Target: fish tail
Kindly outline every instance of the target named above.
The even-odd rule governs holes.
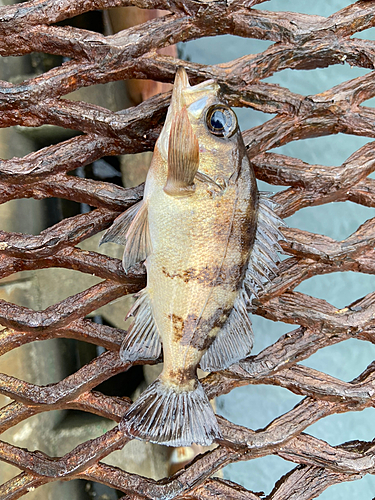
[[[193,390],[182,390],[176,386],[167,385],[159,377],[145,390],[124,416],[124,422],[126,430],[133,437],[168,446],[189,446],[193,443],[204,445],[210,445],[216,439],[220,439],[221,435],[216,417],[201,384],[196,380]]]

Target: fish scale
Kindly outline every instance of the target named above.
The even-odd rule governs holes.
[[[282,222],[274,212],[272,202],[265,196],[258,193],[254,174],[248,159],[235,114],[226,104],[218,85],[212,80],[190,87],[185,69],[181,68],[177,72],[171,103],[164,126],[157,142],[146,182],[143,200],[116,219],[101,241],[114,241],[125,245],[123,263],[125,270],[144,259],[147,270],[147,287],[143,290],[129,314],[135,317],[121,348],[120,355],[124,361],[159,357],[163,348],[163,371],[130,408],[124,418],[127,431],[135,437],[172,446],[189,445],[193,443],[208,445],[221,437],[216,417],[197,377],[197,366],[209,371],[224,369],[248,355],[252,347],[252,333],[248,310],[252,299],[276,273]]]

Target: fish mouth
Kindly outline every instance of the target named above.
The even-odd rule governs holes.
[[[180,66],[177,70],[174,83],[174,87],[172,97],[172,107],[173,105],[178,113],[184,105],[189,106],[191,102],[197,98],[195,94],[204,93],[216,93],[220,88],[216,81],[212,79],[207,80],[193,86],[190,85],[187,73],[184,67]]]
[[[164,126],[158,140],[158,148],[163,158],[167,161],[168,155],[168,147],[171,125],[174,118],[180,112],[184,106],[188,107],[199,98],[199,94],[204,95],[217,93],[219,89],[219,85],[212,79],[205,81],[193,86],[190,85],[187,73],[184,67],[180,66],[177,70],[175,78],[171,101]]]
[[[183,106],[188,106],[193,102],[197,100],[197,94],[216,94],[220,89],[220,87],[216,81],[212,79],[207,80],[193,86],[190,85],[187,73],[184,67],[180,66],[177,70],[175,78],[173,91],[172,95],[171,106],[173,109],[173,115],[177,114],[181,110]]]

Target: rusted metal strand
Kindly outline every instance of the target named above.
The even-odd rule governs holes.
[[[38,236],[15,234],[0,232],[0,242],[3,254],[0,258],[0,276],[4,277],[15,271],[56,266],[74,268],[74,265],[80,266],[80,270],[104,278],[126,283],[133,274],[125,274],[118,259],[110,258],[94,252],[89,252],[71,248],[69,245],[76,243],[108,226],[118,213],[101,210],[97,215],[93,212],[69,219],[43,232]],[[279,277],[275,278],[268,287],[276,297],[281,291],[290,290],[312,275],[341,271],[353,270],[371,274],[375,272],[374,262],[375,218],[369,220],[347,239],[337,242],[331,238],[287,227],[283,230],[286,240],[283,245],[285,251],[298,257],[283,262],[279,267]],[[139,277],[142,273],[142,266],[136,270]]]
[[[115,281],[124,283],[128,278],[124,271],[120,261],[97,253],[76,248],[67,247],[60,250],[53,256],[31,258],[30,260],[25,260],[21,257],[0,257],[0,277],[2,278],[19,271],[41,269],[56,267],[71,269],[78,269],[82,272],[90,274],[105,279],[111,279]]]
[[[269,384],[280,385],[299,394],[314,395],[327,400],[336,401],[350,400],[356,404],[374,404],[374,364],[370,365],[357,382],[349,384],[308,368],[294,365],[298,361],[306,358],[320,347],[345,340],[350,336],[335,337],[331,340],[328,336],[316,335],[310,339],[306,331],[297,330],[281,339],[258,355],[231,368],[227,374],[212,374],[204,379],[203,383],[210,397],[221,395],[240,385],[255,384]],[[85,399],[77,401],[77,396],[116,373],[126,370],[129,366],[120,362],[117,354],[106,354],[87,365],[74,375],[46,388],[35,386],[6,375],[0,375],[0,393],[8,396],[17,401],[32,405],[33,414],[36,412],[50,410],[60,407],[62,402],[66,408],[78,408],[83,401],[87,411],[107,415],[104,403],[99,411],[97,405],[92,408]],[[9,407],[0,412],[0,420],[9,425]],[[297,352],[298,339],[310,340],[310,345],[303,345]],[[24,408],[16,405],[17,412],[23,414]],[[105,396],[97,395],[95,402],[100,398],[106,400]],[[267,359],[266,367],[263,359]]]
[[[59,174],[47,176],[45,179],[26,184],[26,185],[7,183],[0,183],[0,203],[6,202],[12,199],[23,198],[45,199],[46,198],[57,197],[81,203],[86,203],[93,207],[97,207],[106,208],[113,211],[125,211],[129,206],[129,190],[106,182],[90,180],[69,175]],[[143,193],[142,186],[132,191],[139,194],[139,199]]]
[[[309,395],[333,401],[338,400],[346,400],[356,403],[361,403],[367,401],[373,406],[375,406],[375,364],[371,366],[372,371],[367,380],[356,384],[345,383],[326,374],[323,375],[316,370],[301,366],[293,366],[284,371],[279,372],[273,376],[260,379],[261,383],[267,383],[271,385],[277,385],[287,388],[297,394]]]
[[[112,485],[126,492],[130,491],[152,499],[161,498],[176,498],[193,484],[200,483],[221,466],[239,459],[243,457],[244,451],[231,451],[220,447],[208,453],[198,461],[189,466],[184,472],[166,484],[160,484],[125,472],[102,464],[89,466],[92,459],[92,446],[95,442],[100,447],[95,450],[100,459],[118,446],[118,442],[127,438],[121,436],[120,426],[113,429],[100,438],[81,445],[61,459],[52,461],[47,457],[42,457],[35,453],[26,452],[4,443],[0,444],[0,453],[6,451],[8,461],[22,468],[19,458],[26,454],[34,456],[31,469],[41,475],[46,476],[45,482],[52,478],[69,476],[76,477],[82,477]],[[361,452],[347,451],[325,446],[317,439],[306,435],[293,437],[290,433],[283,439],[279,439],[276,444],[276,453],[308,464],[319,465],[323,464],[335,471],[347,474],[370,473],[375,473],[374,463],[375,451],[371,446],[365,453]],[[246,429],[235,426],[236,441],[240,439],[240,446],[253,449],[254,453],[250,455],[246,454],[247,459],[263,456],[268,450],[268,431],[264,430],[264,437]],[[286,427],[292,428],[291,416],[296,417],[296,413],[292,412],[271,424],[279,427],[276,434],[280,436]],[[90,467],[81,471],[85,464]],[[260,441],[266,449],[261,450]],[[186,480],[183,476],[188,476],[190,480]],[[299,405],[298,411],[304,405]],[[337,459],[332,459],[333,454]],[[318,406],[322,406],[320,401]]]
[[[108,186],[107,182],[94,181],[61,174],[48,176],[47,179],[24,185],[7,183],[0,183],[0,204],[18,198],[28,198],[43,199],[55,196],[65,199],[89,204],[90,206],[107,208],[111,210],[124,210],[127,206],[123,198],[125,193],[123,188],[116,186]],[[332,193],[328,189],[328,183],[315,188],[291,188],[275,195],[275,200],[283,209],[283,216],[288,217],[301,208],[329,203],[333,201],[349,201],[369,207],[375,207],[375,179],[370,178],[360,182],[345,190],[340,188],[332,187]],[[258,176],[263,180],[272,184],[275,180],[275,176],[271,174],[268,180],[266,174]],[[327,194],[323,197],[321,193],[327,190]]]
[[[68,0],[61,0],[58,5],[54,1],[48,0],[31,0],[20,5],[4,6],[0,7],[0,26],[4,29],[0,33],[4,34],[5,29],[17,31],[17,28],[23,23],[30,25],[37,25],[47,23],[55,23],[84,13],[92,10],[101,9],[105,9],[122,6],[135,5],[137,2],[130,2],[126,0],[78,0],[73,3]],[[146,3],[138,5],[147,8]],[[151,8],[158,8],[153,2],[149,4],[155,6]]]
[[[320,348],[340,342],[350,338],[350,334],[346,332],[339,334],[335,332],[331,334],[320,330],[308,330],[304,328],[300,328],[287,334],[255,356],[250,357],[238,365],[232,366],[227,372],[211,374],[204,379],[203,383],[209,396],[212,397],[227,393],[235,387],[252,383],[260,383],[279,372],[288,373],[285,369],[308,357]],[[50,338],[61,336],[88,340],[111,348],[117,351],[126,333],[110,327],[81,320],[73,323],[66,329],[57,333],[53,330],[46,334],[35,332],[31,335],[12,331],[5,332],[2,338],[1,352],[5,352],[19,344],[25,343],[30,335],[32,340]],[[123,413],[116,399],[97,394],[93,399],[88,392],[81,394],[72,401],[69,397],[66,401],[66,408],[82,409],[80,405],[83,404],[85,410],[108,417],[111,408],[116,404],[117,409],[112,417],[120,419]],[[12,403],[16,406],[14,414],[10,413],[9,405],[0,411],[0,429],[5,429],[28,417],[24,406],[20,406],[21,403]],[[102,359],[97,359],[94,364],[98,367],[97,375],[110,373],[107,363],[102,367]],[[69,387],[71,382],[64,380],[59,383],[60,391],[65,394]],[[44,404],[36,409],[35,405],[37,401],[33,401],[32,414],[49,409]],[[86,383],[86,370],[81,370],[82,384]],[[333,394],[340,391],[340,384],[331,388]],[[361,340],[368,340],[365,332],[361,332]],[[24,384],[20,382],[21,387],[31,387],[30,384]],[[18,382],[14,381],[14,385],[18,388]],[[119,366],[120,372],[123,367]],[[375,331],[373,337],[375,342]]]
[[[188,11],[186,5],[190,5],[191,9],[197,10],[199,7],[192,2],[170,1],[166,1],[160,2],[152,0],[79,0],[73,3],[68,0],[62,0],[58,5],[52,0],[33,0],[23,3],[22,7],[16,5],[4,7],[0,7],[0,34],[6,34],[5,29],[16,32],[18,27],[24,23],[28,25],[51,24],[97,9],[105,9],[123,6],[135,6],[146,9],[159,9]],[[248,8],[264,2],[265,0],[250,0],[247,4]],[[241,2],[235,1],[232,6],[241,5]]]
[[[267,83],[248,78],[244,67],[252,68],[257,61],[253,56],[246,56],[221,65],[210,66],[184,61],[161,55],[149,54],[141,57],[136,69],[131,67],[126,74],[120,74],[124,78],[136,77],[140,71],[144,78],[151,76],[163,81],[172,81],[177,67],[183,65],[188,72],[191,80],[197,83],[205,79],[214,78],[224,87],[230,104],[234,106],[250,106],[268,113],[304,114],[315,107],[317,111],[327,105],[332,97],[338,102],[344,101],[341,105],[353,103],[359,104],[374,96],[374,86],[372,73],[341,84],[321,94],[316,99],[312,96],[306,97],[274,84]],[[56,86],[56,80],[63,79],[66,94],[84,83],[77,80],[72,76],[66,83],[67,67],[64,72],[59,67],[51,70],[43,75],[22,84],[11,84],[3,81],[0,85],[0,97],[3,93],[4,106],[1,124],[22,124],[27,118],[29,126],[47,122],[62,126],[75,126],[80,130],[107,134],[112,137],[119,134],[126,127],[127,113],[131,114],[144,107],[158,109],[166,105],[161,95],[148,100],[135,108],[127,110],[124,117],[100,107],[85,103],[74,103],[51,98],[62,86]],[[24,111],[27,103],[28,118],[23,113],[11,111],[19,109]],[[356,110],[366,115],[371,109]],[[109,76],[112,80],[116,78],[112,70]],[[102,80],[95,83],[104,83]]]
[[[375,168],[374,143],[371,142],[358,150],[340,167],[332,167],[314,166],[314,176],[311,172],[311,166],[299,160],[282,155],[263,153],[251,158],[260,179],[273,184],[279,179],[279,183],[296,187],[284,192],[276,194],[275,199],[283,208],[282,215],[287,216],[300,208],[337,201],[351,200],[369,206],[374,206],[375,180],[366,178]],[[92,205],[104,207],[116,210],[121,209],[126,209],[129,203],[138,201],[142,194],[141,189],[128,190],[102,182],[91,181],[58,174],[52,175],[42,180],[37,180],[30,184],[27,173],[20,176],[27,179],[27,183],[14,184],[9,181],[0,185],[0,202],[19,197],[32,197],[41,198],[59,195],[58,196],[80,202],[84,200]],[[30,161],[36,165],[40,159],[36,157]],[[19,160],[11,160],[13,166],[18,165]],[[40,177],[41,173],[34,171],[35,176]],[[58,156],[53,161],[60,161]],[[3,171],[3,178],[8,175]],[[7,167],[8,171],[13,167]]]
[[[126,331],[105,325],[100,325],[88,320],[78,319],[61,328],[55,328],[42,331],[16,331],[12,329],[5,329],[1,331],[0,348],[1,355],[20,346],[31,342],[53,338],[70,338],[84,341],[102,346],[109,350],[118,351],[123,340],[126,334]]]
[[[90,188],[88,181],[74,181],[65,179],[65,190],[58,173],[68,171],[95,160],[102,155],[129,151],[125,142],[107,138],[89,135],[81,137],[76,137],[59,145],[31,154],[26,158],[9,160],[0,162],[0,177],[3,182],[11,183],[11,187],[4,186],[3,202],[13,196],[32,196],[34,192],[40,193],[39,185],[34,183],[40,182],[42,193],[44,189],[51,197],[54,184],[46,185],[45,175],[56,175],[56,194],[78,191],[75,197],[72,193],[67,197],[79,201],[84,200],[84,191]],[[337,185],[337,176],[340,172],[335,168],[329,175],[326,169],[321,168],[322,175],[319,188],[310,181],[309,174],[302,174],[304,163],[292,159],[287,161],[280,175],[285,179],[283,183],[308,185],[306,191],[293,189],[278,195],[275,199],[284,206],[284,215],[290,215],[300,207],[350,199],[371,205],[372,198],[365,185],[360,185],[358,195],[354,186],[374,170],[373,147],[372,142],[356,153],[343,164],[345,183]],[[276,155],[256,157],[259,153],[270,147],[278,146],[294,139],[296,134],[302,137],[311,137],[311,120],[315,113],[314,109],[307,114],[303,114],[299,120],[283,116],[277,117],[262,125],[244,133],[244,138],[248,137],[249,154],[258,166],[259,171],[264,160],[269,172],[261,175],[264,180],[274,181],[276,169],[284,158]],[[342,117],[329,118],[325,124],[320,115],[318,126],[320,130],[319,135],[341,131],[348,133],[361,130],[369,136],[373,135],[372,125],[374,116],[366,116],[367,123],[356,129],[356,123],[352,123],[352,131],[348,127],[352,116],[358,121],[360,114],[349,111],[348,117],[345,104]],[[105,204],[111,203],[114,209],[120,204],[117,200],[112,202],[112,196],[103,199]],[[40,161],[48,152],[49,159],[41,165]],[[351,182],[351,190],[349,190],[350,174],[358,181]],[[145,147],[145,141],[143,137],[137,147]],[[101,198],[96,197],[88,201],[99,203]],[[331,103],[328,98],[325,109],[329,110]],[[366,191],[367,196],[361,196],[361,189]],[[299,168],[300,181],[295,177]],[[153,134],[148,131],[147,142]],[[344,97],[339,103],[347,103]],[[312,135],[318,135],[315,127]],[[333,96],[334,88],[331,93],[326,93]],[[94,151],[99,148],[100,154]],[[373,183],[369,182],[370,190]],[[18,188],[13,184],[18,183]]]
[[[2,374],[0,392],[16,400],[25,406],[13,403],[0,412],[0,423],[2,431],[32,415],[42,411],[65,408],[81,409],[117,420],[124,414],[129,405],[117,402],[115,398],[106,397],[100,394],[93,394],[86,392],[88,388],[97,384],[115,374],[128,369],[129,365],[120,362],[116,356],[113,366],[109,366],[108,359],[112,360],[115,355],[107,356],[106,364],[96,361],[80,370],[80,372],[57,384],[45,388],[26,383]],[[227,385],[219,384],[221,390],[219,394],[227,391],[230,383],[232,388],[250,383],[279,385],[299,394],[308,395],[332,402],[349,403],[353,408],[375,406],[374,362],[360,376],[360,382],[345,383],[327,375],[305,367],[297,366],[282,370],[272,376],[267,376],[252,378],[247,374],[235,383],[233,376]],[[88,376],[87,380],[79,382],[82,385],[74,386],[74,382],[83,375]],[[113,403],[119,405],[120,410],[117,414],[113,415]],[[204,381],[205,388],[209,389],[208,383],[212,384],[215,379],[211,378]],[[92,377],[97,364],[100,368],[95,378]],[[217,394],[217,387],[212,388]],[[109,405],[112,411],[107,410]],[[10,410],[14,415],[9,415]],[[32,406],[28,410],[27,405]]]
[[[306,189],[316,190],[320,198],[332,191],[336,193],[336,191],[347,189],[351,189],[358,183],[365,180],[367,176],[375,170],[375,142],[370,142],[355,152],[339,167],[328,167],[317,165],[311,165],[301,160],[283,155],[272,153],[263,153],[253,158],[252,163],[258,178],[272,184],[272,180],[279,185],[298,187]]]
[[[180,13],[146,23],[137,28],[129,28],[112,37],[107,37],[109,43],[100,35],[92,33],[84,39],[80,31],[43,25],[29,26],[21,16],[20,20],[24,29],[22,37],[18,36],[20,23],[12,30],[8,21],[2,49],[2,55],[19,55],[32,51],[52,52],[68,56],[93,58],[93,52],[100,56],[107,56],[109,44],[113,50],[120,48],[122,58],[136,57],[149,48],[151,44],[155,48],[202,36],[231,33],[254,38],[268,39],[285,44],[285,58],[291,58],[289,53],[297,43],[299,47],[298,57],[294,57],[294,63],[300,68],[315,66],[319,65],[319,61],[304,61],[303,48],[315,42],[315,38],[319,37],[320,46],[327,40],[327,47],[324,47],[325,59],[329,58],[329,47],[336,62],[342,62],[343,54],[339,54],[340,49],[333,43],[337,41],[336,30],[343,37],[348,37],[357,31],[373,27],[374,8],[367,2],[360,2],[364,8],[344,9],[342,17],[338,12],[331,19],[294,13],[295,24],[291,24],[287,13],[276,13],[249,9],[236,2],[229,4],[222,2],[196,3],[183,1],[184,9],[195,16],[185,16]],[[362,41],[345,39],[347,47],[356,47],[348,57],[348,62],[352,63],[352,57],[363,63],[372,65],[370,56],[366,61],[362,54],[366,48]],[[137,44],[129,44],[121,49],[124,40],[130,36],[139,33]],[[167,3],[158,2],[156,6],[169,10],[171,6]],[[69,44],[65,39],[69,36]]]
[[[143,279],[140,283],[136,278],[133,282],[129,281],[125,284],[115,283],[108,280],[93,286],[86,290],[68,298],[55,305],[49,307],[43,311],[35,311],[0,300],[0,324],[9,328],[18,329],[22,331],[44,331],[55,328],[60,328],[70,324],[71,322],[87,315],[94,311],[98,308],[124,295],[137,292],[142,286]]]
[[[321,328],[325,331],[334,331],[338,332],[346,330],[353,336],[367,328],[374,328],[375,324],[375,292],[369,294],[362,299],[357,301],[350,306],[343,309],[338,309],[322,299],[314,298],[298,292],[285,292],[281,296],[273,298],[260,305],[256,311],[259,314],[274,321],[282,321],[286,323],[298,324],[310,328]]]
[[[60,403],[68,399],[74,399],[80,394],[95,387],[103,381],[120,372],[125,371],[129,368],[129,364],[121,361],[119,357],[118,353],[106,352],[83,367],[72,375],[57,383],[42,387],[19,380],[4,374],[0,374],[0,394],[9,395],[14,400],[34,406],[45,405],[49,405],[49,408],[58,407]]]
[[[185,484],[179,475],[178,490],[173,487],[173,480],[163,487],[161,492],[159,487],[152,487],[152,481],[144,479],[101,464],[99,465],[94,465],[84,472],[80,473],[80,477],[84,477],[88,479],[95,480],[117,487],[123,491],[130,491],[134,494],[141,490],[141,496],[146,496],[146,498],[163,498],[163,495],[167,494],[169,498],[178,498],[178,495],[181,491],[181,485]],[[280,454],[285,455],[292,454],[295,461],[299,450],[303,460],[309,463],[318,460],[320,466],[321,461],[329,461],[324,456],[325,450],[314,459],[314,450],[322,448],[317,441],[312,444],[308,440],[319,441],[307,436],[304,440],[299,435],[292,443],[296,440],[296,445],[290,444],[281,449]],[[341,467],[333,461],[333,468],[337,470],[342,467],[349,474],[356,473],[373,472],[373,453],[370,448],[366,458],[361,454],[342,454]],[[202,462],[207,466],[207,455],[195,463],[199,465],[200,482],[196,477],[194,483],[201,483],[203,474],[203,479],[216,470],[211,468],[208,473],[204,470]],[[47,459],[36,460],[35,468],[42,467],[43,471],[49,470],[50,465]],[[112,444],[114,447],[113,438],[118,432],[116,429],[107,433]],[[236,454],[233,458],[228,456],[233,454],[225,450],[226,462],[231,461],[230,458],[238,459],[240,455]],[[14,458],[13,460],[17,460],[18,453],[16,447],[10,447],[10,451]],[[191,475],[193,466],[193,465],[187,469],[187,473]],[[218,457],[214,456],[215,468],[218,464]],[[52,478],[44,478],[43,483],[48,482]],[[151,488],[152,496],[146,495]],[[29,481],[33,481],[34,477],[28,477]],[[215,452],[210,452],[210,459]],[[82,447],[80,456],[84,455]],[[219,466],[224,465],[220,459]],[[103,447],[109,446],[107,442]],[[244,433],[249,433],[246,429]],[[69,473],[67,469],[65,473]],[[189,485],[193,483],[188,482]]]
[[[151,62],[161,67],[169,64],[168,76],[171,81],[177,67],[182,64],[190,71],[194,79],[198,81],[207,78],[214,78],[222,84],[228,96],[229,103],[234,106],[250,106],[267,113],[290,114],[299,116],[303,123],[313,120],[320,114],[328,116],[320,125],[322,135],[327,127],[336,127],[335,132],[356,133],[363,128],[367,135],[372,136],[371,126],[374,116],[373,109],[364,107],[358,108],[359,104],[375,95],[374,77],[372,73],[335,87],[321,94],[306,97],[292,92],[276,85],[250,81],[244,84],[242,73],[240,82],[236,72],[236,60],[230,63],[229,69],[218,66],[205,67],[200,65],[160,56],[152,56]],[[6,85],[3,90],[5,106],[1,122],[3,126],[20,125],[35,126],[45,123],[72,128],[91,134],[100,134],[102,142],[106,136],[110,140],[121,139],[123,147],[129,152],[138,152],[139,145],[130,143],[136,129],[143,148],[152,147],[160,129],[149,135],[153,125],[157,124],[164,115],[169,95],[155,97],[123,114],[113,113],[97,106],[63,100],[51,99],[51,90],[48,85],[49,77],[51,85],[56,86],[56,75],[50,72],[43,78],[48,79],[41,85],[39,81],[40,77],[25,84],[26,93],[23,97],[22,89],[17,90],[17,86]],[[30,98],[31,89],[35,89],[35,104],[28,103],[27,108],[23,101]],[[13,93],[20,96],[11,105],[7,97],[12,88]],[[140,129],[145,122],[145,113],[149,116],[148,129]],[[336,113],[332,115],[332,99],[337,106]],[[245,61],[242,57],[237,64],[242,68]],[[253,61],[246,61],[248,65],[252,66]],[[67,92],[75,89],[69,86]],[[64,72],[60,77],[67,78]],[[130,77],[135,75],[131,74],[125,76]],[[145,133],[148,141],[144,140]],[[139,122],[137,131],[137,117]]]
[[[357,480],[362,478],[363,474],[345,474],[329,470],[325,468],[317,466],[309,466],[305,467],[298,467],[290,474],[288,474],[281,479],[279,484],[270,495],[265,498],[268,500],[309,500],[317,496],[330,486],[341,482]]]
[[[96,391],[80,392],[76,398],[70,394],[71,399],[59,400],[51,406],[42,404],[36,404],[32,406],[19,402],[13,402],[4,407],[0,411],[0,431],[3,432],[20,422],[40,412],[51,410],[54,408],[74,409],[88,412],[119,422],[132,402],[126,398],[118,398],[106,396]],[[119,373],[123,371],[123,367],[118,364],[117,371]],[[106,373],[103,371],[102,375],[105,377]],[[111,374],[108,369],[106,374]]]
[[[356,259],[369,250],[372,250],[375,242],[375,217],[368,220],[362,225],[351,235],[342,241],[338,242],[329,237],[292,228],[285,228],[283,231],[286,238],[285,249],[290,254],[294,254],[296,257],[304,259],[308,258],[328,263],[333,263],[340,258],[344,260],[349,254],[351,258]]]
[[[66,219],[43,231],[37,236],[12,233],[8,233],[4,231],[0,231],[0,242],[3,244],[1,248],[5,255],[34,259],[50,256],[62,248],[71,245],[75,245],[104,229],[113,219],[117,214],[104,209],[99,209],[88,213],[79,215]]]
[[[253,299],[256,306],[255,312],[275,321],[297,324],[311,328],[323,328],[339,332],[347,329],[352,336],[364,330],[375,326],[374,312],[375,304],[375,292],[358,301],[346,308],[339,310],[322,299],[313,298],[298,292],[286,291],[280,295],[274,290],[267,296],[267,289],[260,299]],[[64,327],[82,315],[88,314],[96,309],[122,295],[139,291],[145,284],[145,276],[144,271],[139,265],[141,272],[126,276],[122,282],[114,283],[108,280],[63,301],[59,304],[48,308],[44,311],[35,311],[0,300],[0,324],[21,331],[47,331],[48,329]],[[294,279],[292,284],[296,286],[301,280]]]
[[[372,73],[341,84],[328,91],[307,98],[277,85],[246,78],[245,66],[252,67],[255,62],[252,56],[246,56],[223,65],[209,66],[180,60],[165,56],[151,54],[142,57],[139,69],[129,70],[123,77],[135,77],[141,70],[144,77],[156,73],[159,80],[172,81],[177,67],[183,65],[195,83],[209,78],[215,78],[225,89],[229,103],[234,106],[250,106],[268,113],[304,114],[313,108],[318,111],[329,103],[331,94],[337,102],[343,101],[342,105],[353,103],[359,104],[375,95]],[[23,84],[9,84],[4,81],[0,87],[0,97],[3,93],[4,104],[2,124],[22,124],[24,119],[29,126],[47,122],[62,126],[75,126],[80,130],[95,133],[102,133],[113,137],[120,134],[126,127],[128,113],[132,114],[143,108],[157,109],[166,107],[165,96],[157,96],[148,100],[135,108],[128,109],[124,116],[91,104],[70,102],[51,98],[56,89],[56,79],[67,77],[66,73],[54,74],[62,69],[56,68],[35,79],[31,79]],[[71,78],[66,84],[66,92],[76,90],[76,85],[84,83]],[[28,115],[13,112],[11,108],[24,110],[27,103]],[[364,115],[371,112],[371,108],[360,109]],[[12,99],[9,103],[8,94],[12,94]],[[43,85],[39,84],[42,77]],[[115,78],[111,72],[111,79]],[[150,67],[148,72],[146,66]]]

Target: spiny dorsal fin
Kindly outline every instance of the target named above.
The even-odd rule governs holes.
[[[132,362],[138,359],[157,359],[161,353],[161,344],[157,327],[153,315],[150,301],[147,289],[143,289],[139,294],[138,298],[129,312],[126,319],[133,315],[135,319],[130,327],[128,333],[122,344],[120,351],[120,356],[123,361]]]
[[[108,230],[105,232],[100,241],[99,246],[104,243],[111,242],[116,243],[122,245],[126,245],[126,234],[129,228],[129,227],[140,208],[142,206],[143,200],[133,205],[123,213],[118,216]]]
[[[276,205],[271,201],[266,193],[259,193],[258,219],[255,240],[251,253],[246,274],[230,315],[212,344],[202,358],[200,364],[201,368],[206,371],[216,371],[224,369],[248,356],[252,348],[253,342],[253,336],[250,319],[247,311],[251,305],[251,299],[255,296],[264,288],[265,284],[277,274],[278,253],[283,251],[278,241],[285,239],[278,228],[285,226],[284,222],[280,219],[274,211]]]
[[[148,212],[147,202],[143,200],[127,231],[125,236],[126,242],[122,263],[125,271],[137,263],[146,259],[151,252],[151,243],[149,231]]]
[[[284,222],[274,211],[276,204],[270,200],[268,193],[260,193],[259,197],[258,216],[256,235],[244,281],[244,285],[250,296],[256,296],[273,277],[277,275],[277,265],[279,261],[278,253],[282,253],[282,249],[279,242],[285,239],[280,231],[281,227],[285,226]]]
[[[190,123],[185,105],[177,114],[172,122],[169,139],[168,154],[168,172],[167,181],[164,190],[168,195],[175,196],[185,196],[193,194],[195,189],[194,182],[194,178],[198,170],[199,164],[199,143]]]

